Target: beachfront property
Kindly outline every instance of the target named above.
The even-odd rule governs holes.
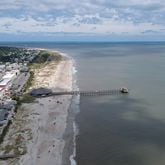
[[[0,65],[0,80],[5,71],[5,67],[7,66],[4,65]]]
[[[19,74],[20,73],[18,69],[14,70],[16,68],[13,68],[13,69],[9,71],[10,70],[4,70],[4,72],[1,76],[0,83],[0,135],[4,133],[3,132],[6,127],[9,123],[10,119],[11,120],[14,113],[14,111],[16,107],[16,102],[13,100],[12,99],[11,91],[10,89],[15,79],[17,79],[17,78]]]
[[[1,60],[0,67],[0,137],[3,133],[3,132],[11,120],[15,110],[17,102],[13,100],[13,96],[19,96],[23,94],[25,86],[30,77],[29,69],[27,65],[36,57],[37,53],[37,51],[20,48],[0,47],[0,62]]]
[[[3,133],[3,132],[9,123],[11,121],[14,114],[14,113],[16,106],[16,102],[10,99],[11,100],[5,100],[7,101],[3,104],[0,104],[0,135],[4,134]]]

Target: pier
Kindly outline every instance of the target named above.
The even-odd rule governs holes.
[[[53,92],[52,95],[73,95],[88,96],[96,96],[109,95],[113,95],[124,94],[128,94],[128,89],[124,87],[123,87],[119,89],[109,90],[93,90],[89,91],[91,90],[87,91],[72,91],[68,92],[70,91],[62,92]]]
[[[49,89],[43,88],[33,89],[33,91],[31,91],[31,95],[35,97],[45,97],[52,96],[67,95],[73,95],[88,96],[96,96],[111,95],[128,94],[128,89],[124,87],[123,87],[119,89],[109,90],[97,90],[81,91],[65,91],[53,92]]]
[[[122,94],[120,90],[118,89],[114,90],[100,90],[86,91],[72,91],[58,92],[54,92],[50,95],[73,95],[88,96],[95,96],[110,95],[115,95]]]
[[[32,96],[37,97],[45,97],[52,96],[67,95],[73,95],[88,96],[96,96],[111,95],[127,94],[128,93],[128,89],[123,87],[123,88],[111,90],[97,90],[81,91],[66,91],[52,92],[51,90],[47,89],[39,88],[41,89],[34,89],[31,93]]]

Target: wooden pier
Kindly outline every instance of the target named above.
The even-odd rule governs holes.
[[[54,92],[50,95],[73,95],[88,96],[95,96],[110,95],[114,95],[125,94],[129,92],[125,92],[125,93],[120,90],[122,89],[116,89],[114,90],[100,90],[86,91],[70,91],[58,92]]]
[[[67,95],[73,95],[88,96],[96,96],[111,95],[127,94],[128,93],[128,89],[124,87],[123,88],[111,90],[97,90],[81,91],[63,91],[53,92],[49,89],[42,88],[34,89],[30,94],[35,97],[47,97],[52,96]]]

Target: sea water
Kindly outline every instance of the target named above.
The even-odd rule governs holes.
[[[78,125],[79,133],[76,137],[76,158],[77,165],[165,165],[165,110],[164,106],[165,98],[165,43],[143,42],[140,43],[31,43],[26,43],[26,46],[41,47],[45,48],[56,49],[65,53],[66,53],[76,60],[77,74],[77,84],[80,90],[116,89],[125,86],[130,90],[129,95],[80,97],[80,111],[76,117],[76,125]]]

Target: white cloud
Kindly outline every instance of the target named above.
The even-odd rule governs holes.
[[[128,1],[119,0],[113,1],[115,0],[81,0],[83,1],[75,0],[11,0],[0,1],[0,33],[7,32],[13,33],[22,32],[54,32],[83,33],[95,33],[99,34],[114,33],[121,34],[125,33],[130,34],[140,34],[145,31],[149,31],[152,32],[157,31],[163,33],[165,33],[164,31],[159,29],[165,29],[165,9],[164,0],[126,0]]]

